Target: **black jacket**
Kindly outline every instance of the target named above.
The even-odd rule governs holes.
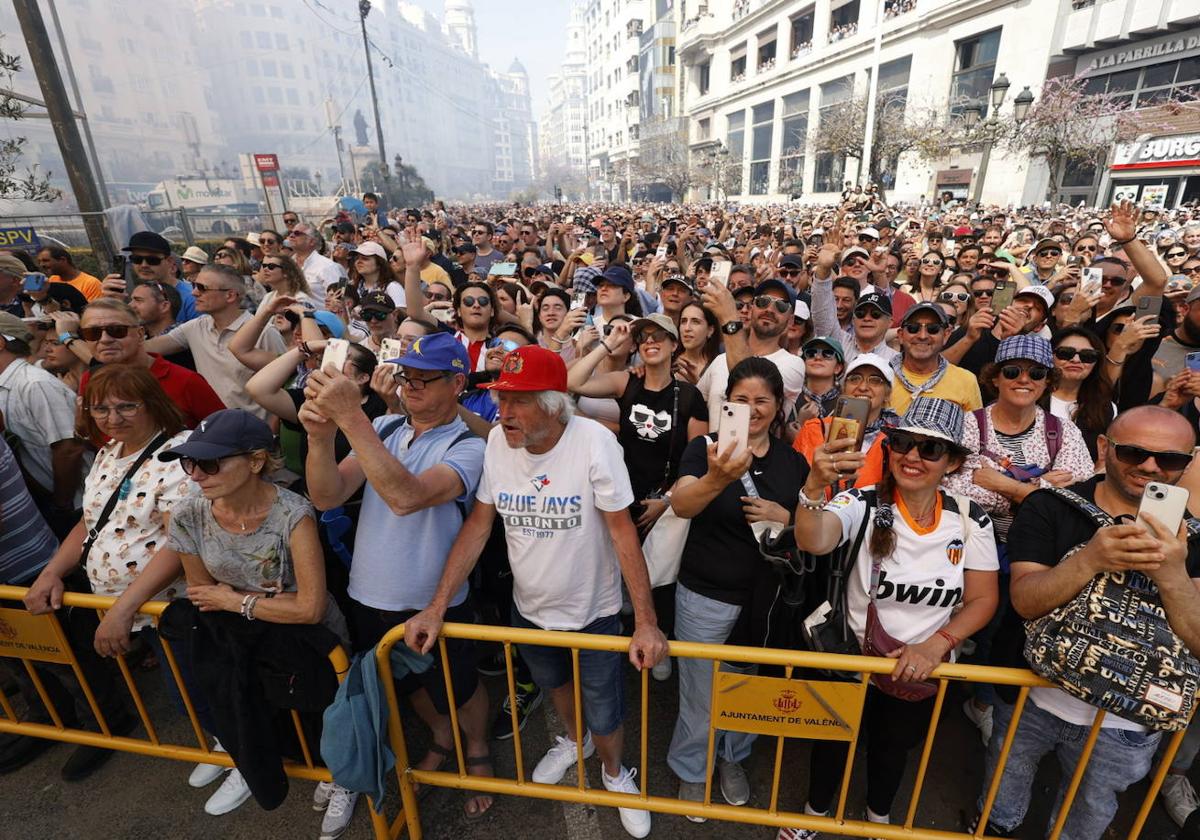
[[[173,601],[162,614],[158,632],[173,644],[175,655],[183,660],[209,704],[216,736],[232,757],[258,803],[267,811],[278,807],[287,795],[288,785],[281,758],[302,756],[289,710],[299,711],[311,755],[319,752],[322,712],[333,700],[337,687],[337,676],[327,656],[340,642],[334,633],[321,625],[293,625],[247,620],[230,612],[200,612],[191,602],[181,599]]]

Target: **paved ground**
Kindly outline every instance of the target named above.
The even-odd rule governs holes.
[[[313,782],[293,781],[288,799],[278,810],[266,813],[250,802],[232,814],[216,818],[203,814],[203,802],[216,786],[199,792],[187,786],[188,764],[120,753],[89,780],[72,785],[61,782],[58,770],[73,747],[58,744],[28,767],[0,781],[0,837],[147,838],[316,838],[321,816],[310,809]],[[537,840],[593,840],[625,837],[615,810],[527,799],[500,798],[486,818],[472,824],[461,816],[465,793],[437,789],[421,802],[421,823],[428,840],[489,840],[536,835]],[[962,717],[958,701],[948,702],[917,823],[949,830],[958,829],[980,788],[983,752],[976,732]],[[674,678],[662,685],[651,682],[650,751],[650,789],[653,794],[675,796],[677,782],[664,763],[674,719],[677,687]],[[716,821],[697,826],[681,817],[655,815],[652,837],[697,840],[706,838],[770,840],[772,829]],[[800,808],[808,762],[806,744],[793,741],[785,749],[781,806]],[[162,737],[183,740],[189,728],[164,699],[159,674],[143,674],[141,679]],[[1025,838],[1040,837],[1048,815],[1058,771],[1050,759],[1039,776]],[[775,742],[760,739],[749,764],[755,806],[766,806]],[[546,710],[532,717],[523,737],[528,772],[559,729]],[[1148,840],[1168,840],[1176,835],[1174,825],[1157,806],[1142,836]],[[515,775],[511,742],[492,743],[498,775]],[[346,837],[355,840],[372,837],[364,800]],[[862,766],[855,767],[850,815],[862,814]],[[1145,783],[1131,791],[1117,826],[1126,830]],[[911,788],[911,777],[897,798],[896,815],[904,813]],[[422,732],[414,731],[409,739],[416,758],[423,754]],[[638,737],[636,711],[627,738],[634,756]],[[600,786],[597,759],[588,762],[589,784]],[[636,710],[635,681],[629,680],[630,708]],[[488,680],[494,696],[499,696],[501,681]],[[1115,827],[1108,838],[1125,837]]]

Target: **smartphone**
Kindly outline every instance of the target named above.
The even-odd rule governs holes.
[[[428,311],[429,315],[435,320],[442,324],[450,324],[453,318],[453,311],[447,308],[429,309]]]
[[[587,293],[582,291],[577,291],[573,293],[570,309],[572,310],[581,309],[586,307],[586,297]]]
[[[1080,265],[1082,261],[1080,257],[1076,255],[1071,255],[1067,257],[1066,264],[1068,266],[1076,266]]]
[[[870,410],[870,401],[862,398],[842,396],[837,399],[834,412],[827,432],[826,441],[830,442],[850,438],[856,441],[854,451],[860,451],[863,443]]]
[[[1191,372],[1200,372],[1200,352],[1193,351],[1186,354],[1185,361],[1186,369]]]
[[[1087,268],[1083,270],[1083,281],[1081,286],[1081,290],[1085,295],[1090,296],[1097,294],[1101,291],[1103,282],[1103,270],[1099,268]]]
[[[1153,323],[1158,323],[1160,318],[1163,301],[1162,296],[1147,296],[1140,298],[1137,302],[1134,318],[1139,319],[1148,316],[1153,316]]]
[[[128,259],[124,254],[118,254],[113,257],[110,274],[120,275],[122,278],[126,278],[127,265]]]
[[[49,281],[46,275],[40,272],[32,272],[24,274],[23,287],[23,291],[27,293],[32,292],[40,292],[45,289]]]
[[[731,457],[739,457],[745,452],[748,446],[748,440],[750,413],[750,406],[743,403],[724,402],[721,407],[718,428],[718,453],[729,453]]]
[[[383,362],[388,362],[401,358],[405,353],[401,340],[393,338],[383,338],[380,344],[379,360]]]
[[[730,274],[731,273],[732,263],[725,261],[713,261],[709,276],[709,280],[723,287],[727,287]]]
[[[668,255],[668,247],[665,243],[658,246],[656,253],[656,259],[665,259]]]
[[[518,264],[510,262],[499,262],[492,265],[489,270],[488,276],[509,277],[515,276]]]
[[[1149,527],[1142,521],[1142,514],[1148,513],[1161,523],[1172,535],[1177,533],[1186,512],[1189,493],[1186,488],[1155,482],[1148,482],[1144,489],[1138,513],[1138,521],[1149,531]]]
[[[349,342],[344,339],[329,339],[322,357],[322,370],[326,372],[342,372],[348,357]]]
[[[997,280],[995,288],[993,293],[991,306],[992,312],[998,314],[1012,304],[1015,296],[1015,287],[1012,281],[1006,280]]]
[[[572,215],[568,215],[565,219],[565,224],[574,224],[576,218]]]

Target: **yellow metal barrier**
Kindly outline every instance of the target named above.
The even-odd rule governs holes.
[[[671,641],[671,656],[713,661],[712,717],[727,713],[737,702],[726,699],[754,680],[759,691],[744,690],[747,711],[733,713],[759,728],[731,725],[729,715],[719,727],[710,723],[707,754],[708,781],[703,804],[648,794],[648,670],[640,672],[640,795],[586,788],[581,742],[577,755],[577,786],[537,784],[527,779],[517,708],[512,658],[514,643],[570,649],[574,679],[576,731],[583,732],[579,685],[579,654],[581,650],[628,652],[629,638],[554,631],[446,623],[438,642],[452,721],[457,772],[415,770],[410,763],[390,663],[391,649],[403,643],[404,626],[393,627],[376,646],[375,655],[389,704],[389,730],[403,810],[391,826],[387,837],[397,838],[406,821],[411,840],[421,840],[422,830],[413,784],[615,807],[637,808],[665,814],[686,815],[768,826],[796,826],[832,833],[892,840],[945,840],[983,837],[1030,688],[1051,685],[1027,670],[942,663],[931,676],[939,682],[932,718],[920,755],[915,784],[903,823],[885,825],[846,819],[845,814],[863,699],[871,673],[892,673],[896,663],[890,659]],[[984,798],[983,816],[974,834],[917,826],[916,818],[949,681],[1019,686],[1019,694],[994,777]],[[445,642],[448,637],[503,644],[507,672],[507,688],[511,708],[516,777],[512,779],[467,775]],[[822,817],[778,810],[784,739],[798,736],[790,724],[796,716],[830,732],[827,736],[848,742],[850,750],[834,815]],[[768,808],[758,808],[712,803],[712,777],[716,728],[774,734],[777,739]],[[1137,840],[1184,732],[1171,736],[1127,837]],[[1098,711],[1049,840],[1058,839],[1081,782],[1105,715]],[[718,671],[721,661],[781,666],[787,680]],[[860,673],[857,683],[837,683],[790,679],[796,668]],[[775,691],[777,715],[754,710],[755,696],[761,704],[764,691]]]
[[[181,761],[233,767],[234,763],[229,754],[210,750],[168,639],[160,638],[163,651],[188,717],[197,746],[164,742],[150,717],[146,704],[123,656],[115,659],[146,734],[145,738],[113,735],[55,614],[33,616],[22,607],[13,608],[10,602],[20,602],[28,590],[22,587],[0,586],[0,657],[20,659],[52,722],[48,724],[20,721],[7,695],[0,689],[0,732],[36,737]],[[65,726],[62,717],[46,690],[33,662],[43,662],[70,666],[99,728],[99,732]],[[292,714],[304,759],[303,763],[285,762],[284,771],[288,777],[317,781],[332,781],[329,770],[316,762],[310,753],[299,716],[294,710]],[[66,592],[63,596],[63,606],[96,610],[99,616],[116,601],[112,597]],[[339,646],[331,652],[330,659],[340,682],[350,666],[344,650]],[[157,620],[168,602],[147,602],[138,611]],[[388,838],[390,826],[371,808],[376,838]]]

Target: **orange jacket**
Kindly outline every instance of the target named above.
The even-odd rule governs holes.
[[[802,454],[810,464],[816,448],[824,442],[831,418],[813,418],[806,421],[794,439],[793,448]],[[868,487],[878,484],[883,475],[883,452],[882,448],[883,436],[878,434],[866,453],[866,457],[864,465],[857,475],[854,487],[859,488]],[[827,487],[826,492],[827,498],[832,498],[832,491]]]

